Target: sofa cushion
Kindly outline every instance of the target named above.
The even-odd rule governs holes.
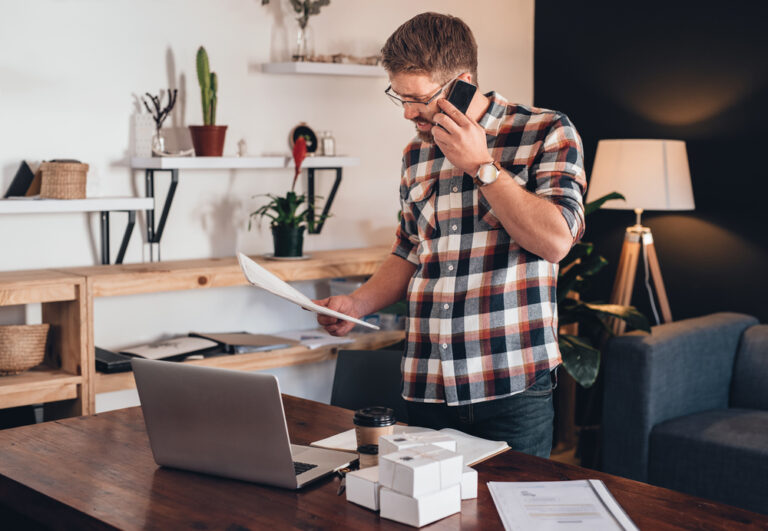
[[[655,426],[651,432],[649,455],[649,481],[657,485],[722,502],[754,511],[768,514],[768,411],[752,410],[731,408],[698,413],[666,421]]]
[[[744,331],[735,360],[733,376],[731,387],[731,407],[753,409],[768,410],[768,360],[768,323],[751,327]]]

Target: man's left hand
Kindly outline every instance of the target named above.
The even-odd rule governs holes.
[[[485,131],[476,121],[462,113],[446,99],[442,98],[437,103],[443,113],[437,113],[434,117],[434,122],[442,127],[434,126],[431,131],[437,145],[452,164],[457,168],[472,176],[476,175],[481,165],[488,162],[492,159],[488,151]]]

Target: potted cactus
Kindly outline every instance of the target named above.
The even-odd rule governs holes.
[[[197,73],[201,91],[203,125],[189,127],[196,156],[222,156],[227,126],[215,126],[216,115],[218,79],[215,72],[210,72],[208,54],[202,45],[197,51]]]

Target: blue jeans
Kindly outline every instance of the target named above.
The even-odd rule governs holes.
[[[557,381],[556,369],[538,371],[533,385],[521,393],[507,397],[489,401],[457,406],[448,406],[444,403],[428,403],[407,401],[409,424],[436,429],[449,428],[457,429],[468,434],[491,440],[506,441],[513,450],[541,457],[548,458],[551,452],[553,431],[554,413],[552,393]]]

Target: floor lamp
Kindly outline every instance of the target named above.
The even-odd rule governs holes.
[[[631,301],[639,258],[642,254],[645,273],[645,283],[657,325],[660,321],[649,279],[652,278],[663,322],[671,322],[672,316],[650,228],[641,225],[641,215],[644,210],[663,211],[694,210],[694,203],[685,142],[677,140],[601,140],[598,145],[586,200],[590,202],[614,191],[623,194],[627,201],[615,200],[605,202],[604,209],[635,210],[636,224],[626,229],[619,263],[610,301],[614,304],[629,305]],[[615,318],[611,326],[616,334],[623,333],[625,322]]]

